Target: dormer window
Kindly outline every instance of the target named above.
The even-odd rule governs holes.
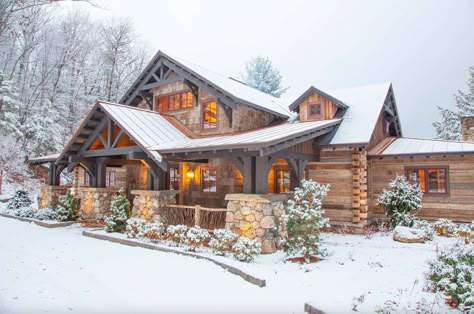
[[[321,104],[319,103],[310,103],[309,106],[309,117],[320,117],[321,115]]]
[[[155,100],[156,110],[159,112],[172,111],[181,109],[192,108],[193,104],[193,96],[191,91],[186,91],[179,93],[156,97]]]

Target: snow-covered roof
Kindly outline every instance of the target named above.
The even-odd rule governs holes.
[[[29,158],[29,163],[40,163],[56,161],[60,154],[58,152],[57,154],[53,154],[44,156]]]
[[[199,75],[216,85],[228,93],[244,102],[253,104],[253,107],[256,107],[268,112],[273,112],[288,117],[292,115],[287,104],[283,102],[278,98],[260,91],[247,85],[244,83],[226,76],[222,75],[198,65],[180,58],[174,58],[180,63]]]
[[[469,152],[474,154],[474,142],[468,142],[454,141],[412,138],[396,138],[383,149],[375,154],[378,155],[411,155],[422,154],[465,153]]]
[[[222,136],[216,136],[203,138],[193,139],[188,138],[176,141],[161,144],[151,148],[151,150],[155,150],[161,153],[172,152],[188,152],[200,150],[204,148],[210,150],[214,149],[243,148],[249,149],[254,148],[258,149],[262,147],[275,144],[290,138],[294,138],[301,135],[305,135],[326,128],[334,126],[340,123],[341,119],[334,119],[332,120],[318,121],[298,122],[290,123],[286,122],[273,126],[237,134],[233,134]]]
[[[344,115],[341,123],[330,143],[331,144],[368,143],[372,134],[386,97],[390,89],[391,83],[387,82],[386,83],[329,91],[328,94],[344,102],[348,107]]]

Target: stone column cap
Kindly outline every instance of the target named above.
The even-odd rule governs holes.
[[[156,196],[175,195],[181,192],[179,191],[181,190],[132,190],[130,193],[134,195],[139,195]]]
[[[225,196],[225,200],[230,201],[248,201],[262,203],[269,203],[279,201],[286,201],[288,198],[288,196],[283,194],[246,194],[241,193],[237,194],[228,194]]]

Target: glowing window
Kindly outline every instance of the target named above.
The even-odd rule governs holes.
[[[202,125],[203,129],[210,129],[217,128],[217,106],[216,102],[212,101],[213,102],[208,102],[203,104],[202,119]]]
[[[408,168],[406,172],[407,172],[407,177],[410,183],[415,183],[419,185],[421,190],[426,194],[447,194],[448,190],[448,168],[446,167],[433,168],[429,167],[425,167],[421,168]]]
[[[193,96],[191,92],[187,91],[188,92],[183,92],[155,98],[156,110],[159,112],[171,111],[180,109],[191,108],[193,105]]]
[[[217,171],[214,169],[206,168],[202,168],[201,171],[201,182],[202,192],[217,192]]]

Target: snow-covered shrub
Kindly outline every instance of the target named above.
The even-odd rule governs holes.
[[[235,242],[238,237],[238,235],[225,228],[220,229],[214,229],[213,236],[209,242],[209,246],[212,248],[213,252],[217,255],[224,255],[226,251],[230,251],[232,246]]]
[[[448,219],[442,218],[438,220],[433,224],[433,227],[437,234],[441,236],[452,235],[458,226],[450,220]]]
[[[37,211],[38,210],[29,206],[25,206],[27,207],[23,207],[12,210],[11,213],[16,216],[24,218],[33,218],[34,220]]]
[[[123,187],[119,190],[119,194],[114,197],[111,205],[110,214],[104,217],[105,224],[105,230],[108,232],[123,232],[125,229],[125,223],[128,218],[131,214],[131,205],[126,197],[125,192]]]
[[[195,251],[197,247],[204,246],[208,240],[209,240],[210,236],[209,232],[205,229],[203,229],[198,226],[190,227],[186,234],[186,243],[189,247],[189,251]]]
[[[131,218],[126,221],[126,226],[125,233],[128,238],[138,238],[142,237],[144,233],[144,229],[146,222],[147,221],[141,218],[137,218],[133,217],[135,218]]]
[[[36,210],[34,217],[35,219],[40,220],[56,220],[58,219],[58,215],[56,210],[49,208],[43,208]]]
[[[413,227],[416,218],[412,213],[422,207],[421,203],[423,194],[418,185],[409,183],[404,176],[398,176],[389,183],[390,190],[384,189],[377,199],[378,205],[385,209],[386,215],[390,217],[393,227],[400,225],[408,227]]]
[[[72,189],[68,189],[67,194],[59,197],[59,203],[57,211],[58,216],[58,220],[65,221],[75,221],[79,216],[79,208],[80,208],[78,200],[74,196],[71,190]]]
[[[188,229],[189,228],[185,225],[171,225],[166,229],[167,233],[168,239],[175,242],[177,246],[178,246],[186,241],[186,233]]]
[[[302,254],[306,262],[310,262],[312,257],[319,255],[321,253],[320,246],[320,230],[325,227],[329,227],[328,222],[330,219],[323,217],[324,211],[322,208],[322,203],[329,190],[329,185],[322,185],[311,180],[301,180],[301,188],[295,188],[293,200],[288,200],[288,214],[283,216],[286,224],[287,236],[285,240],[284,249],[288,254]]]
[[[38,209],[29,206],[16,209],[9,210],[5,212],[7,214],[16,216],[24,218],[31,218],[39,220],[56,220],[57,218],[57,214],[55,210],[50,208],[46,208]]]
[[[457,241],[454,245],[447,249],[441,251],[438,259],[429,262],[429,272],[427,273],[428,283],[428,288],[433,291],[441,291],[447,295],[450,299],[450,306],[457,307],[462,311],[468,313],[474,312],[474,244],[465,244],[461,241]]]
[[[474,220],[470,225],[468,224],[462,224],[458,225],[453,234],[456,237],[458,237],[465,240],[466,243],[470,243],[474,244]]]
[[[162,239],[164,238],[164,236],[166,229],[163,223],[159,222],[152,222],[154,223],[149,223],[145,225],[143,232],[143,236],[153,242],[157,242]]]
[[[435,232],[435,231],[431,223],[425,220],[418,220],[418,218],[415,222],[413,227],[419,229],[423,230],[426,236],[424,237],[428,240],[433,240],[433,239]]]
[[[232,247],[232,252],[235,258],[241,261],[248,262],[252,262],[255,258],[257,256],[261,253],[261,243],[255,239],[252,240],[244,236],[240,236],[237,241]]]
[[[17,190],[14,195],[10,200],[7,205],[7,209],[11,210],[29,206],[33,203],[32,202],[29,196],[29,193],[25,190]]]

